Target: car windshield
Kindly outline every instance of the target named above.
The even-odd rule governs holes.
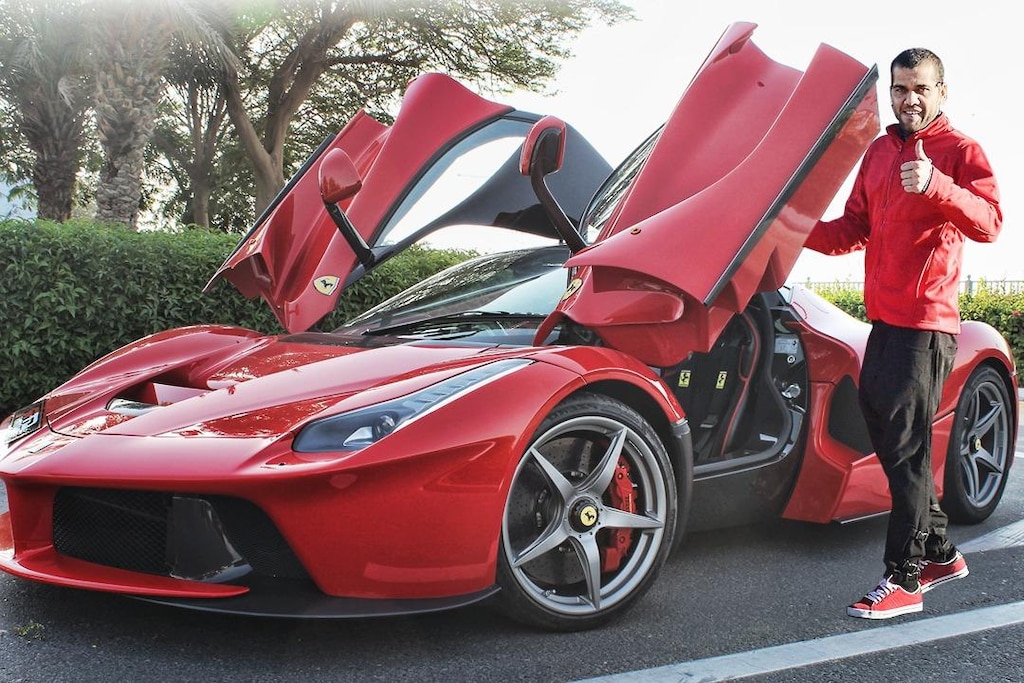
[[[582,219],[580,232],[589,242],[593,242],[611,216],[649,156],[661,132],[660,128],[634,150],[615,170],[602,185],[591,201]]]
[[[436,274],[348,321],[336,331],[367,333],[415,326],[419,323],[457,316],[499,315],[521,317],[544,317],[553,310],[565,288],[567,275],[562,265],[570,254],[564,245],[513,250],[477,257]],[[590,242],[598,235],[647,159],[660,134],[660,128],[636,148],[606,180],[591,201],[582,221],[583,232]]]
[[[524,249],[480,256],[454,266],[420,282],[347,322],[338,330],[367,332],[451,316],[474,314],[506,315],[520,317],[544,317],[553,310],[566,285],[566,272],[562,267],[569,254],[565,246],[550,246],[538,249]]]

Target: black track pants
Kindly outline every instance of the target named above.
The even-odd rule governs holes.
[[[943,384],[951,369],[957,350],[957,337],[947,333],[901,328],[876,321],[869,336],[860,380],[859,399],[873,446],[887,476],[892,499],[884,556],[887,575],[894,575],[897,581],[916,583],[916,565],[923,556],[938,557],[951,547],[946,539],[947,516],[940,509],[935,491],[931,461],[931,424],[938,407]]]

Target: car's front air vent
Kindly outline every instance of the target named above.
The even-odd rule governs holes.
[[[153,404],[121,398],[114,398],[106,406],[108,411],[117,414],[132,417],[140,415],[159,407]]]

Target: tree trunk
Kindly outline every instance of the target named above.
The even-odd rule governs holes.
[[[74,191],[76,179],[75,170],[78,166],[68,163],[52,163],[45,159],[37,158],[33,165],[32,174],[32,180],[37,196],[37,214],[40,219],[64,222],[71,218]]]
[[[224,86],[226,97],[228,114],[248,158],[253,167],[255,191],[255,215],[259,216],[284,184],[283,164],[279,152],[276,159],[264,147],[256,130],[248,116],[243,103],[237,76],[225,79]]]
[[[266,152],[264,163],[255,164],[255,198],[255,215],[259,217],[285,184],[283,166],[280,152],[276,155]]]
[[[196,225],[206,227],[210,227],[210,201],[212,193],[211,187],[208,181],[208,176],[196,176],[192,178],[190,203],[191,213],[191,222]]]
[[[156,117],[156,107],[162,92],[161,75],[151,62],[140,59],[135,62],[117,63],[109,72],[97,74],[97,85],[95,105],[100,140],[104,155],[96,196],[97,207],[96,216],[98,221],[121,224],[136,230],[140,206],[145,147],[152,136]]]
[[[53,126],[43,131],[29,130],[24,125],[23,130],[35,155],[32,170],[32,182],[36,190],[38,218],[62,222],[71,219],[74,193],[81,156],[81,122],[73,116],[67,116],[61,125]],[[63,133],[63,136],[53,136],[54,132]]]
[[[142,150],[132,149],[121,155],[108,155],[102,167],[96,194],[96,219],[101,222],[122,224],[133,230],[137,229],[141,189],[141,179],[144,166]]]
[[[274,72],[270,81],[268,103],[264,119],[262,136],[256,129],[244,106],[238,73],[225,71],[222,75],[222,84],[227,99],[228,113],[253,168],[255,184],[255,215],[259,216],[285,184],[283,157],[289,124],[301,105],[308,97],[314,84],[327,68],[327,54],[332,47],[338,44],[355,23],[357,15],[348,4],[338,2],[338,6],[327,8],[317,22],[301,35],[298,42],[281,65]]]

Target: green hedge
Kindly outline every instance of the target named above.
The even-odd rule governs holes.
[[[284,332],[268,307],[258,298],[248,301],[229,284],[220,280],[208,295],[200,291],[238,242],[238,236],[191,229],[180,233],[134,232],[118,227],[100,226],[90,222],[57,223],[22,221],[0,221],[0,274],[3,284],[0,299],[0,417],[44,394],[99,357],[127,343],[160,330],[195,324],[232,324],[268,333]],[[400,291],[407,285],[467,257],[469,252],[414,249],[386,263],[341,295],[338,309],[320,323],[320,329],[333,329],[345,319]]]
[[[1024,291],[1012,293],[1004,293],[987,289],[983,283],[979,283],[972,294],[962,295],[960,300],[961,318],[986,322],[999,330],[1009,343],[1015,357],[1018,373],[1024,368]]]

